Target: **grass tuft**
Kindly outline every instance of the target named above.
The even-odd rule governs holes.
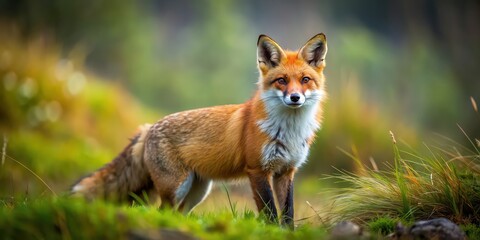
[[[334,205],[331,216],[336,220],[355,220],[361,222],[367,222],[375,220],[379,216],[401,219],[405,221],[410,221],[414,219],[428,219],[436,217],[446,217],[458,223],[480,223],[480,171],[480,154],[475,145],[472,150],[449,141],[449,146],[440,146],[433,148],[426,146],[427,154],[401,150],[394,139],[393,147],[394,153],[394,165],[383,171],[370,170],[366,166],[359,174],[342,171],[340,175],[332,176],[333,178],[347,183],[349,187],[343,188],[338,195],[332,194]]]

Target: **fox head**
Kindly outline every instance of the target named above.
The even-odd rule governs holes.
[[[280,104],[288,108],[295,109],[310,105],[314,105],[324,97],[324,80],[323,70],[325,66],[325,58],[327,51],[327,44],[326,37],[322,32],[311,38],[299,51],[285,51],[272,39],[265,35],[260,35],[257,44],[257,55],[258,67],[260,71],[259,86],[262,94],[262,98],[266,103]]]

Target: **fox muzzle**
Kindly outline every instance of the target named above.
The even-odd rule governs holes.
[[[284,96],[283,100],[286,105],[291,108],[298,108],[302,106],[305,102],[305,97],[304,95],[300,93],[294,92],[295,93],[288,94],[285,96]]]

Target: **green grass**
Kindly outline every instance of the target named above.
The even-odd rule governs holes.
[[[328,230],[327,226],[300,225],[294,232],[276,225],[268,224],[251,211],[237,212],[235,217],[228,208],[205,214],[191,214],[187,216],[171,210],[158,210],[154,207],[118,205],[102,201],[86,202],[82,199],[62,197],[19,201],[14,202],[5,200],[0,201],[0,232],[2,232],[2,239],[126,239],[132,233],[151,235],[166,230],[171,230],[202,239],[324,239],[328,237]],[[365,224],[365,229],[370,232],[371,239],[380,238],[393,232],[397,222],[406,222],[401,218],[379,217]],[[480,228],[473,223],[461,226],[470,239],[478,239],[480,235]]]
[[[478,224],[477,225],[473,224],[467,224],[462,226],[461,227],[464,232],[465,230],[465,232],[469,239],[480,239],[480,228]]]
[[[293,232],[275,225],[270,225],[261,220],[256,218],[253,212],[246,211],[235,218],[228,209],[221,210],[211,214],[191,215],[185,216],[170,210],[158,210],[152,207],[116,205],[100,201],[89,203],[79,199],[59,197],[61,198],[44,199],[12,204],[5,201],[1,202],[0,211],[0,230],[3,239],[123,239],[132,231],[146,233],[162,229],[173,229],[203,239],[314,239],[322,238],[326,233],[325,228],[303,225]]]
[[[370,169],[362,164],[358,173],[343,172],[332,178],[348,183],[348,187],[342,188],[340,192],[332,193],[334,205],[332,213],[334,219],[348,219],[360,222],[368,222],[381,217],[397,218],[407,222],[422,219],[430,219],[436,217],[445,217],[461,224],[480,223],[480,172],[480,153],[473,141],[470,149],[448,140],[446,144],[433,148],[426,145],[426,154],[419,153],[412,150],[401,150],[393,138],[394,158],[394,165],[385,170]]]
[[[396,219],[387,217],[380,217],[378,218],[373,220],[367,223],[368,229],[373,233],[377,233],[383,235],[387,235],[393,232],[394,232],[396,224],[401,221],[400,219]]]

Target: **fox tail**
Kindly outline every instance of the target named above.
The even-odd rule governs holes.
[[[131,199],[129,194],[134,193],[139,194],[145,190],[148,192],[154,188],[148,171],[145,166],[143,158],[144,146],[144,141],[150,128],[151,124],[140,125],[140,130],[125,148],[115,159],[98,170],[80,179],[71,187],[71,194],[74,196],[82,196],[89,200],[100,198],[118,201],[125,201]]]

